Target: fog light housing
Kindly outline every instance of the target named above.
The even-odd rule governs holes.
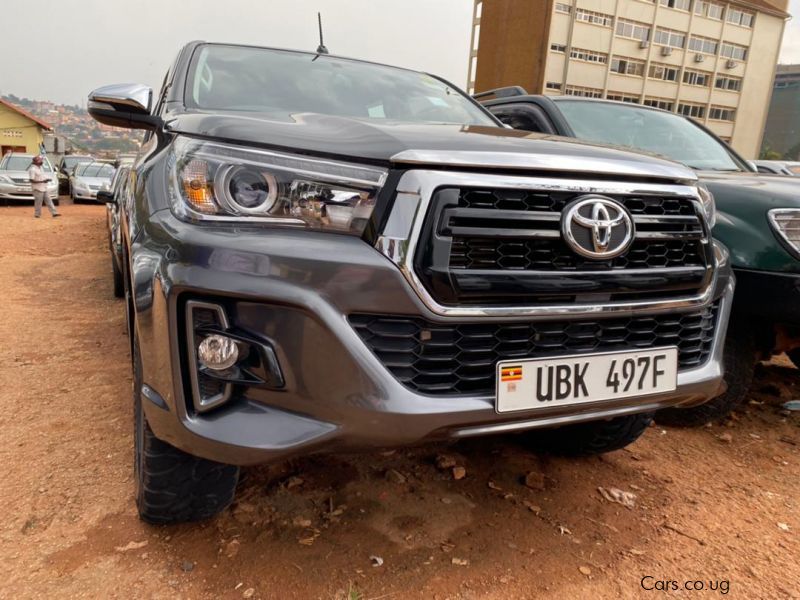
[[[209,369],[216,371],[223,371],[232,367],[239,360],[239,353],[238,346],[235,340],[229,337],[218,334],[212,334],[205,337],[199,344],[197,350],[198,359],[202,365]]]

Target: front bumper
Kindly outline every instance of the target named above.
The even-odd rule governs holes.
[[[97,201],[97,190],[89,190],[73,188],[72,195],[74,199],[78,200],[82,200]]]
[[[735,317],[750,318],[755,317],[769,322],[796,326],[800,326],[800,274],[762,271],[734,268],[737,280],[737,291],[733,308]]]
[[[30,186],[18,185],[0,184],[0,200],[8,200],[33,202],[34,198]],[[48,193],[51,200],[57,200],[59,195],[57,188],[48,189]]]
[[[733,295],[734,280],[727,264],[719,269],[713,294],[720,306],[711,354],[703,365],[680,372],[676,392],[639,398],[606,401],[586,406],[549,408],[502,415],[495,411],[493,395],[433,395],[417,393],[401,384],[369,349],[346,319],[355,312],[412,315],[439,323],[518,322],[520,317],[450,317],[435,314],[423,303],[394,264],[362,240],[342,235],[276,230],[219,230],[183,224],[164,209],[152,217],[146,245],[134,245],[132,260],[137,327],[143,360],[147,420],[158,437],[190,453],[230,464],[255,464],[291,455],[339,449],[407,445],[426,440],[456,438],[524,430],[614,417],[678,405],[692,406],[716,396],[722,381],[722,347]],[[205,414],[194,413],[184,366],[186,360],[181,340],[182,308],[187,299],[213,300],[225,305],[234,326],[273,345],[287,385],[280,391],[249,388],[231,402]],[[587,311],[583,318],[598,316]]]

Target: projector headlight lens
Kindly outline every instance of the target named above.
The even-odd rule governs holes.
[[[204,221],[234,221],[277,226],[291,226],[361,235],[372,214],[378,194],[387,176],[387,170],[368,166],[182,138],[177,138],[170,160],[172,205],[176,215],[187,220]]]

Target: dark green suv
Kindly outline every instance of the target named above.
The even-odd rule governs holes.
[[[749,163],[702,125],[680,115],[635,104],[570,96],[558,97],[530,95],[515,86],[476,95],[488,109],[509,126],[542,134],[572,137],[603,144],[637,149],[679,161],[695,169],[701,182],[714,194],[717,207],[717,221],[712,233],[729,248],[738,283],[725,351],[727,392],[710,402],[693,408],[663,410],[658,417],[663,424],[698,425],[726,415],[745,399],[758,361],[783,352],[800,368],[800,179],[758,173]]]

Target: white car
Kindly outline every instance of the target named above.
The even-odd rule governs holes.
[[[0,161],[0,200],[33,201],[33,195],[27,170],[31,165],[35,155],[29,154],[7,153]],[[49,196],[54,202],[58,202],[58,182],[53,168],[48,159],[44,158],[42,168],[50,179],[47,187]]]
[[[110,185],[116,169],[110,164],[101,162],[80,163],[74,170],[70,178],[70,185],[72,200],[86,200],[97,201],[97,191],[103,190],[106,191],[110,190]]]
[[[787,176],[798,176],[798,172],[796,171],[798,163],[789,161],[765,160],[752,160],[753,165],[759,173],[773,174]]]

